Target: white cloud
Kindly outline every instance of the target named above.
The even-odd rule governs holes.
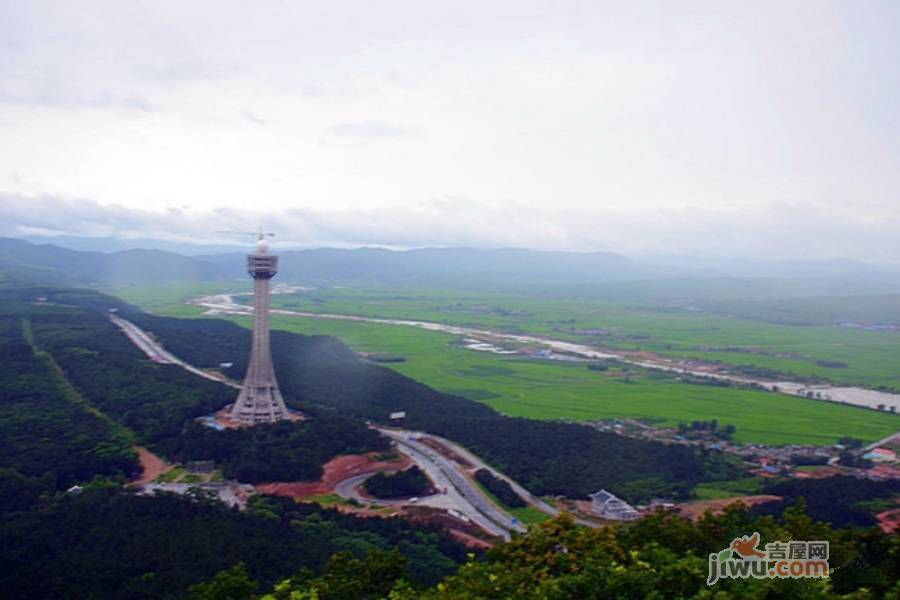
[[[900,217],[886,215],[874,226],[850,210],[835,214],[810,206],[774,204],[753,211],[691,207],[659,211],[602,209],[571,211],[512,204],[485,210],[477,202],[466,198],[442,198],[421,203],[414,209],[377,208],[362,210],[292,209],[276,214],[253,208],[240,210],[221,208],[205,213],[171,208],[161,211],[138,210],[118,205],[103,206],[91,200],[0,195],[0,208],[6,217],[0,225],[0,235],[63,234],[129,239],[148,238],[182,242],[217,243],[230,241],[216,232],[264,226],[275,231],[280,245],[357,247],[361,246],[420,247],[435,246],[526,247],[542,249],[605,250],[635,255],[704,255],[720,257],[776,258],[780,257],[827,258],[843,257],[900,261],[900,247],[896,240]]]
[[[264,3],[251,9],[243,2],[64,3],[38,0],[0,4],[0,161],[14,177],[0,178],[8,232],[27,227],[121,235],[202,236],[236,218],[279,224],[300,242],[405,245],[508,245],[557,248],[811,256],[900,257],[900,244],[890,232],[900,218],[900,39],[900,6],[891,2],[698,2],[434,2]]]
[[[409,138],[419,138],[424,137],[424,133],[419,127],[401,124],[378,122],[339,123],[328,127],[327,133],[334,136],[342,137],[366,139]]]

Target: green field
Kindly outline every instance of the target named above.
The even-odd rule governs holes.
[[[512,508],[501,501],[482,484],[473,478],[471,482],[485,495],[495,504],[503,510],[511,515],[524,525],[541,523],[550,519],[550,515],[531,506],[525,506],[517,508]]]
[[[747,495],[753,495],[762,493],[762,489],[764,482],[761,478],[750,477],[731,481],[724,481],[697,485],[693,491],[695,498],[699,500],[713,500],[724,499]]]
[[[390,318],[405,318],[494,329],[502,332],[529,333],[620,350],[646,350],[677,358],[687,358],[765,368],[806,377],[818,377],[846,385],[870,387],[882,386],[900,392],[900,333],[867,331],[827,325],[805,326],[776,324],[703,312],[666,312],[637,303],[551,298],[459,291],[332,288],[273,296],[273,307],[304,311]],[[118,296],[154,312],[176,316],[194,316],[201,310],[183,305],[184,299],[231,289],[249,290],[244,284],[209,283],[136,286],[111,290]],[[580,335],[577,330],[606,329],[607,335]],[[831,367],[816,361],[826,361]]]
[[[900,392],[900,333],[867,331],[827,325],[805,326],[776,324],[703,312],[666,312],[648,306],[590,300],[523,297],[494,294],[431,290],[423,292],[370,289],[329,289],[273,297],[273,306],[297,310],[394,318],[403,318],[484,327],[507,332],[524,332],[622,350],[647,350],[674,357],[718,361],[732,365],[749,365],[807,376],[815,376],[850,385],[892,388]],[[608,334],[585,336],[572,330],[605,329]],[[846,367],[825,366],[817,362],[844,363]]]
[[[245,282],[236,281],[234,282],[190,282],[154,284],[130,284],[107,288],[102,291],[150,312],[172,316],[192,316],[203,312],[195,307],[184,305],[185,301],[201,296],[219,293],[227,293],[253,291],[249,281]]]
[[[670,427],[682,422],[713,419],[736,426],[735,440],[747,443],[786,444],[829,444],[846,435],[873,441],[900,429],[900,416],[841,405],[756,391],[679,383],[668,375],[643,370],[595,372],[581,364],[534,360],[475,352],[454,346],[452,335],[401,326],[293,317],[275,315],[272,327],[300,333],[335,335],[357,351],[384,352],[405,357],[407,361],[385,365],[444,392],[458,394],[488,404],[504,414],[540,419],[563,418],[578,421],[623,417],[647,419]],[[594,307],[592,317],[576,310],[570,301],[524,299],[514,307],[503,304],[503,310],[522,310],[525,314],[504,315],[484,312],[480,306],[494,306],[483,295],[407,294],[367,291],[332,290],[327,297],[304,295],[275,296],[278,305],[297,310],[365,314],[375,316],[417,318],[540,333],[566,338],[550,322],[566,321],[565,327],[599,326],[600,315],[614,315],[622,336],[627,322],[654,336],[672,336],[687,340],[727,337],[732,345],[743,339],[756,346],[766,340],[773,346],[789,337],[789,330],[801,330],[818,357],[835,349],[810,342],[815,329],[760,324],[716,317],[648,314],[642,320],[640,312],[626,307]],[[182,298],[198,295],[186,287],[167,293],[156,286],[152,302],[144,303],[137,288],[122,297],[160,314],[191,317],[203,311],[180,303]],[[846,337],[863,336],[871,342],[895,343],[892,336],[848,330],[833,332]],[[786,363],[815,367],[814,363],[748,355],[784,367]],[[884,352],[883,377],[900,354],[900,347],[895,353]],[[653,336],[632,346],[664,343]],[[238,323],[249,327],[249,318],[235,318]],[[511,327],[510,320],[521,319],[520,328]],[[760,330],[769,327],[778,331],[770,334]],[[448,313],[461,313],[454,319],[447,318]],[[537,318],[540,303],[542,319]],[[683,346],[696,342],[680,341]]]

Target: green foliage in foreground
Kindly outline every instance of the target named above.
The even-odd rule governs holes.
[[[888,536],[877,530],[834,530],[803,515],[802,506],[787,510],[782,519],[751,516],[739,507],[730,507],[721,516],[707,514],[694,524],[671,514],[659,513],[630,526],[611,526],[598,529],[579,527],[567,515],[530,528],[528,533],[489,551],[485,560],[470,559],[460,570],[428,590],[417,589],[401,577],[402,558],[388,553],[370,554],[365,560],[343,556],[333,556],[322,575],[313,578],[307,573],[281,581],[263,600],[370,598],[389,598],[393,600],[457,600],[496,599],[573,600],[609,598],[643,599],[692,598],[790,598],[812,599],[835,598],[897,598],[900,590],[900,538]],[[708,556],[727,547],[732,539],[759,531],[763,542],[797,540],[827,540],[830,544],[830,564],[833,569],[828,579],[772,580],[721,580],[711,587],[707,585]],[[246,589],[247,583],[237,578],[235,589]]]

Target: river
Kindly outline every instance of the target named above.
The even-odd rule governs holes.
[[[410,327],[470,338],[486,343],[504,343],[526,346],[540,346],[560,354],[595,360],[600,359],[614,359],[621,362],[644,368],[726,381],[741,385],[756,385],[772,391],[807,398],[811,393],[817,400],[834,402],[875,409],[881,404],[887,412],[892,407],[900,413],[900,395],[861,388],[787,381],[775,381],[743,377],[718,371],[718,366],[691,361],[687,362],[655,356],[644,356],[636,358],[625,353],[607,349],[601,349],[573,342],[529,335],[506,333],[461,326],[414,320],[371,317],[352,315],[308,312],[272,308],[271,314],[330,320],[353,321]],[[206,308],[209,315],[252,315],[252,306],[236,303],[233,296],[247,294],[219,294],[190,300],[190,304]],[[465,346],[474,351],[485,350],[470,344]]]

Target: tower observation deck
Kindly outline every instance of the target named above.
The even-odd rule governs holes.
[[[270,345],[270,311],[269,307],[270,281],[277,273],[278,257],[269,253],[269,246],[261,233],[255,252],[247,256],[248,273],[254,278],[254,317],[251,352],[247,370],[240,393],[230,412],[231,417],[247,424],[274,422],[290,417],[280,392],[272,363]]]

